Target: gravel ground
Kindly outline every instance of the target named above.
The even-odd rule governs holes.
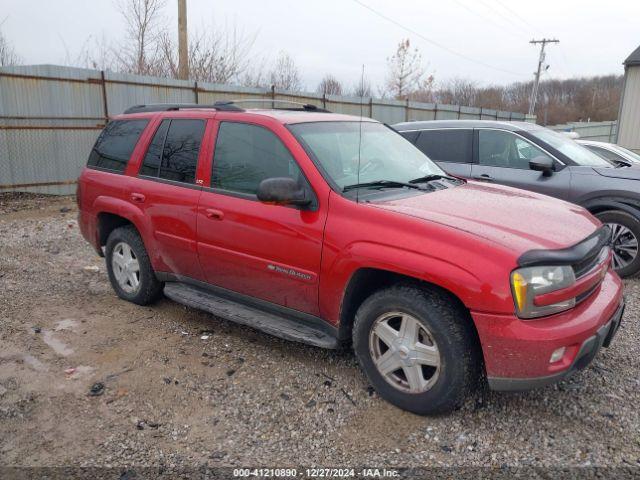
[[[474,466],[535,466],[542,467],[615,466],[632,467],[640,475],[640,328],[640,280],[626,281],[628,305],[623,327],[611,348],[603,350],[592,366],[565,383],[522,394],[501,394],[483,391],[464,408],[448,416],[424,418],[397,409],[379,398],[370,388],[350,353],[338,353],[287,342],[164,300],[151,307],[141,307],[119,300],[110,288],[102,259],[97,256],[79,234],[73,197],[0,196],[0,466],[161,466],[180,469],[197,465],[220,466]],[[105,384],[101,396],[88,395],[96,381]]]

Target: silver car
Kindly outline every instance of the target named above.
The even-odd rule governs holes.
[[[614,166],[630,166],[634,164],[640,165],[640,155],[630,150],[615,144],[604,142],[588,140],[578,139],[577,142],[607,160],[614,164]]]

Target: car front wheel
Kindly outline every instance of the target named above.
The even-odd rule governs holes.
[[[603,223],[609,226],[611,230],[612,266],[619,275],[623,277],[628,277],[640,272],[640,258],[639,251],[640,229],[640,219],[626,212],[620,211],[605,211],[596,215]]]
[[[403,409],[422,415],[444,413],[459,407],[473,390],[480,375],[481,358],[479,352],[477,339],[468,314],[447,295],[435,290],[427,290],[411,285],[398,285],[379,291],[365,300],[358,310],[354,324],[353,341],[356,357],[370,382],[382,398]]]

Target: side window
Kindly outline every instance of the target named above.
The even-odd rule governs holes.
[[[478,159],[480,165],[529,170],[529,160],[542,156],[550,158],[545,152],[535,145],[528,141],[510,132],[495,130],[480,130],[479,131]]]
[[[232,122],[222,122],[219,127],[213,161],[211,187],[229,191],[250,194],[256,194],[259,183],[266,178],[279,177],[290,177],[300,181],[301,172],[295,161],[285,146],[275,134],[265,128],[255,125]]]
[[[205,121],[201,120],[175,119],[171,121],[164,144],[162,160],[160,167],[159,177],[164,179],[187,183],[195,183],[195,175],[200,147],[205,128]]]
[[[171,120],[163,120],[156,132],[148,148],[139,173],[143,175],[157,177],[159,171],[166,134]]]
[[[185,183],[195,184],[195,175],[200,147],[205,128],[205,121],[192,119],[166,119],[160,124],[149,146],[139,174]]]
[[[98,138],[90,154],[88,161],[88,166],[106,169],[118,172],[123,173],[142,132],[146,126],[148,122],[147,120],[116,120],[108,123]]]
[[[420,132],[416,146],[432,160],[438,162],[472,163],[472,152],[473,132],[471,129],[467,130],[457,129],[450,129],[448,130],[427,130]]]

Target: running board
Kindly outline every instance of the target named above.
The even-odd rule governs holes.
[[[184,305],[208,312],[220,318],[257,329],[280,338],[312,345],[323,348],[334,349],[338,347],[338,340],[333,336],[315,326],[294,318],[289,318],[272,313],[229,299],[208,291],[180,282],[165,283],[164,292],[165,296]]]

